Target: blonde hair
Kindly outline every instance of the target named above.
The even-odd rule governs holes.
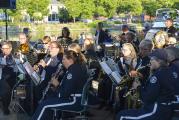
[[[84,41],[84,48],[88,50],[89,49],[94,49],[94,41],[92,39],[88,38],[87,37]]]
[[[44,42],[49,43],[51,40],[52,39],[48,36],[44,36],[42,40]]]
[[[85,62],[86,64],[87,60],[83,54],[81,52],[81,46],[80,48],[79,44],[75,43],[73,43],[68,46],[68,50],[71,50],[75,52],[80,55],[81,61]]]
[[[130,43],[125,43],[121,46],[124,47],[124,46],[127,47],[131,52],[131,53],[129,57],[133,59],[138,57],[137,56],[137,55],[133,45]]]
[[[158,32],[157,32],[154,39],[153,40],[154,44],[156,48],[163,48],[164,46],[164,44],[165,46],[169,38],[167,33],[164,31],[160,31]]]

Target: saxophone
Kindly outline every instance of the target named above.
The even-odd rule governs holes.
[[[51,79],[48,83],[47,87],[45,88],[43,92],[42,97],[39,102],[40,103],[44,100],[49,90],[52,86],[51,81],[54,79],[58,79],[58,78],[62,73],[63,75],[63,65],[60,63],[58,66],[58,67],[55,73],[53,74],[52,75]]]
[[[131,87],[130,88],[128,91],[124,96],[126,99],[127,97],[127,107],[130,108],[140,108],[140,107],[142,103],[140,99],[139,98],[140,94],[138,89],[133,89],[135,88]],[[135,80],[135,82],[140,83],[140,80],[141,78],[142,77],[138,76],[136,77],[132,80],[132,84]],[[139,71],[147,68],[148,66],[149,68],[149,64],[145,66],[143,66],[138,68],[137,71]]]

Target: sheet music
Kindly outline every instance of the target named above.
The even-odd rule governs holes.
[[[6,58],[1,58],[1,65],[6,65]]]
[[[101,62],[100,61],[100,65],[106,74],[109,75],[113,72],[112,71],[108,65],[107,65],[105,61]]]
[[[31,75],[35,80],[34,81],[35,85],[38,85],[39,84],[41,79],[40,78],[38,74],[34,71],[33,71]]]
[[[116,71],[115,71],[111,73],[111,75],[113,79],[113,81],[114,79],[116,83],[119,84],[121,80],[121,78],[120,74]]]
[[[45,80],[46,71],[44,70],[43,70],[40,76],[41,76],[41,83],[44,79]]]
[[[109,76],[115,83],[119,84],[121,80],[122,77],[121,77],[119,73],[119,69],[117,65],[114,61],[114,60],[109,58],[107,61],[100,62],[100,65],[105,73],[108,75],[109,75]]]
[[[36,85],[40,82],[40,78],[38,74],[34,71],[32,67],[28,61],[26,61],[23,65],[27,72],[29,74],[33,81]]]
[[[14,58],[14,60],[18,69],[20,73],[25,74],[25,70],[26,71],[21,63],[22,62],[18,59]]]
[[[119,73],[119,69],[118,66],[114,61],[113,59],[109,58],[108,59],[106,62],[108,66],[109,66],[112,71],[118,71]]]

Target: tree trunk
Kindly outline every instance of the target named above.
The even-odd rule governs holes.
[[[76,21],[75,16],[73,19],[74,24]]]

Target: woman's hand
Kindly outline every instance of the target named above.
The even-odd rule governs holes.
[[[135,80],[132,85],[132,89],[137,89],[137,87],[141,85],[140,81]]]
[[[56,87],[60,84],[59,83],[58,79],[52,78],[50,82],[54,87]]]
[[[47,66],[47,65],[44,60],[39,60],[41,61],[37,64],[40,65],[43,67],[43,68]]]
[[[129,72],[130,77],[135,78],[136,77],[143,78],[143,76],[140,72],[133,70]]]
[[[33,68],[37,73],[39,70],[39,66],[38,65],[34,65]]]

